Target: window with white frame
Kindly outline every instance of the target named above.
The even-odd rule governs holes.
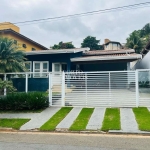
[[[34,77],[48,77],[48,74],[45,72],[48,72],[48,67],[49,69],[48,65],[49,66],[47,61],[39,62],[41,61],[34,61],[33,63],[33,67]]]

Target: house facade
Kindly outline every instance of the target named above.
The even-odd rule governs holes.
[[[16,44],[19,48],[19,50],[23,50],[27,52],[28,51],[44,50],[45,50],[49,49],[44,46],[36,42],[21,34],[20,33],[20,28],[13,24],[9,22],[3,22],[5,23],[0,23],[0,36],[10,38],[8,39],[12,39],[14,40],[14,44]]]
[[[30,64],[29,70],[33,72],[59,72],[66,71],[64,72],[76,71],[81,71],[85,72],[90,71],[117,71],[130,70],[130,62],[140,59],[141,59],[141,55],[140,54],[136,54],[134,50],[132,49],[111,50],[95,50],[90,51],[89,48],[81,48],[77,49],[72,49],[52,50],[38,51],[26,52],[26,56],[28,60],[28,64]]]

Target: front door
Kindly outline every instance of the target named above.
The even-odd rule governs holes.
[[[62,70],[62,65],[59,63],[53,63],[52,66],[52,72],[56,73],[56,74],[61,72]]]

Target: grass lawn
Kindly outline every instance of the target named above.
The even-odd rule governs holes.
[[[94,108],[83,108],[78,116],[70,128],[70,130],[78,131],[85,130],[89,120],[94,110]]]
[[[148,131],[150,131],[150,114],[149,110],[145,107],[141,107],[137,108],[134,108],[132,109],[135,115],[137,123],[138,123],[139,130]]]
[[[120,130],[121,129],[120,118],[120,109],[116,108],[107,108],[105,112],[105,114],[101,130],[103,131],[114,130]]]
[[[56,126],[61,122],[72,109],[72,107],[62,107],[57,113],[52,116],[53,117],[49,119],[45,124],[40,127],[40,130],[45,131],[50,131],[55,130]]]
[[[21,129],[19,128],[31,119],[0,119],[0,127],[3,127],[17,129]]]

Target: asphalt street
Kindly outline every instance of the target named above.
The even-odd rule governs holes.
[[[32,132],[6,133],[2,133],[1,131],[0,136],[0,150],[92,150],[143,150],[149,150],[150,148],[150,136],[132,135],[120,135],[100,134],[82,134],[74,133],[76,134],[68,133],[36,133]]]

